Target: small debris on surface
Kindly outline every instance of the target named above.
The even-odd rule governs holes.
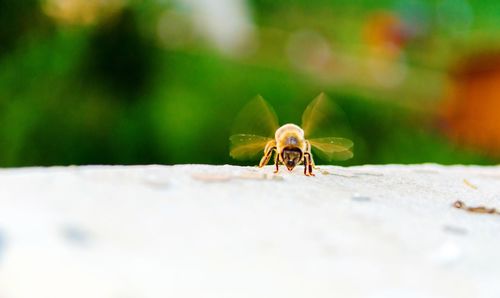
[[[234,178],[239,179],[261,180],[278,180],[280,181],[285,179],[281,176],[274,174],[269,174],[263,173],[265,174],[259,173],[246,173],[234,177]]]
[[[384,174],[383,173],[371,172],[354,172],[354,175],[357,176],[378,176],[376,177],[384,176]]]
[[[332,175],[344,177],[350,177],[348,178],[355,177],[356,177],[356,175],[352,173],[343,171],[345,172],[338,171],[332,172],[325,170],[319,169],[318,167],[318,171],[323,175]]]
[[[449,225],[444,225],[443,228],[444,231],[450,233],[460,235],[465,235],[467,234],[467,230],[463,228],[455,226]]]
[[[251,172],[253,173],[246,173],[238,175],[229,175],[207,174],[199,174],[201,173],[192,174],[191,176],[193,179],[205,182],[226,182],[234,179],[253,180],[268,180],[281,181],[285,179],[281,176],[275,174],[259,173]]]
[[[498,174],[481,173],[480,174],[479,172],[478,176],[487,178],[496,179],[500,179],[500,175]]]
[[[477,190],[478,188],[478,187],[474,185],[466,179],[463,179],[464,184],[473,189]]]
[[[89,237],[87,233],[82,229],[77,226],[72,225],[68,225],[63,227],[62,233],[64,238],[69,242],[75,245],[80,246],[84,246],[88,243],[89,239]]]
[[[371,201],[371,198],[367,196],[363,196],[358,194],[354,194],[351,198],[353,201],[362,202],[366,202]]]
[[[457,200],[457,201],[453,203],[453,207],[458,208],[456,209],[461,209],[465,210],[469,212],[475,213],[490,214],[500,214],[499,210],[498,212],[495,208],[490,208],[482,206],[473,207],[469,207],[465,205],[465,203],[459,200]]]
[[[231,180],[232,177],[230,175],[218,174],[213,174],[195,173],[197,174],[192,174],[191,176],[193,179],[205,182],[225,182]]]

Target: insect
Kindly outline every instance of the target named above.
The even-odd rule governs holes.
[[[309,176],[314,176],[313,171],[315,165],[311,150],[313,150],[325,160],[346,160],[353,156],[351,149],[354,143],[348,139],[328,136],[333,132],[325,128],[331,128],[335,118],[335,109],[322,92],[308,105],[303,114],[301,126],[290,123],[279,126],[277,117],[270,105],[260,96],[249,102],[237,117],[233,134],[230,138],[231,147],[229,152],[232,158],[242,160],[255,158],[260,154],[264,153],[260,160],[259,167],[266,166],[274,153],[275,174],[279,171],[279,165],[283,164],[290,172],[299,164],[304,164],[304,175]]]

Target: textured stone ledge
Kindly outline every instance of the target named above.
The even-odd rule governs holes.
[[[500,209],[500,167],[448,167],[433,165],[399,166],[321,167],[316,177],[305,177],[299,169],[292,173],[283,170],[275,176],[271,167],[261,169],[249,167],[193,165],[153,166],[98,166],[12,169],[0,170],[0,298],[41,297],[358,297],[498,297],[500,293],[500,215],[473,213],[452,207],[455,201],[460,200],[468,205]]]

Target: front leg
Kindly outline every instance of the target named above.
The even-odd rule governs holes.
[[[276,154],[275,152],[275,169],[274,173],[278,173],[279,169],[279,158],[278,153],[275,149]]]
[[[305,152],[307,153],[304,153],[304,174],[307,176],[314,176],[316,175],[312,173],[313,165],[311,154],[309,152]]]
[[[304,175],[308,176],[307,175],[309,174],[307,174],[308,170],[308,161],[305,154],[304,153],[304,158],[303,156],[304,162],[303,160],[304,168]]]
[[[313,169],[319,170],[320,168],[316,166],[313,158],[312,154],[309,154],[310,162],[312,166]]]
[[[310,142],[306,140],[306,152],[310,153],[309,154],[310,162],[312,166],[313,169],[318,169],[320,168],[316,166],[313,158],[311,152],[311,147]],[[304,157],[305,159],[305,156]]]
[[[262,167],[266,165],[269,161],[271,157],[273,152],[276,151],[275,141],[269,141],[266,145],[266,146],[264,150],[264,155],[261,160],[259,164],[259,167]]]

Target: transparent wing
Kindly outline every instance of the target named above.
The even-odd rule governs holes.
[[[307,107],[302,116],[302,126],[306,138],[314,138],[345,135],[350,135],[350,129],[346,118],[342,110],[338,107],[323,93],[320,93]]]
[[[348,122],[342,110],[338,107],[322,92],[308,105],[303,114],[302,119],[302,127],[304,131],[306,139],[308,139],[316,154],[322,159],[326,161],[339,160],[346,160],[352,158],[353,154],[351,150],[353,146],[353,142],[347,138],[333,137],[331,136],[351,136],[351,131]]]
[[[271,106],[259,95],[246,105],[237,116],[234,123],[230,140],[230,156],[238,160],[249,160],[256,159],[263,151],[267,143],[272,140],[275,132],[279,128],[277,117]]]
[[[337,160],[346,160],[352,158],[353,154],[351,150],[353,146],[353,142],[349,139],[333,137],[327,137],[321,138],[309,139],[310,144],[318,155],[323,159],[328,161]]]
[[[267,143],[273,139],[265,137],[249,134],[237,134],[231,136],[230,139],[231,146],[230,149],[230,156],[235,159],[240,160],[247,160],[256,159],[258,155],[262,155],[264,149]]]
[[[279,128],[278,119],[273,109],[261,96],[257,96],[246,105],[237,116],[233,125],[232,134],[245,134],[268,137],[272,138],[276,130]]]

